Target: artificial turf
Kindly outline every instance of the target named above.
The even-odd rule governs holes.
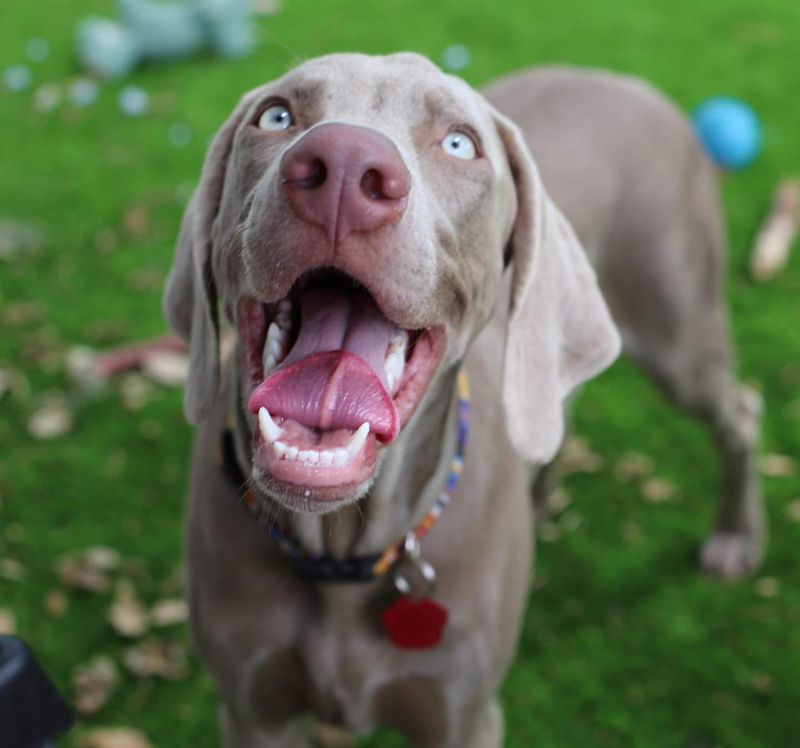
[[[73,44],[75,26],[88,12],[115,13],[111,2],[27,0],[0,8],[0,70],[25,60],[25,41],[40,36],[51,45],[47,60],[30,64],[35,84],[20,93],[0,89],[0,217],[38,223],[47,237],[41,250],[0,258],[0,369],[21,371],[31,387],[17,386],[0,398],[0,557],[23,563],[23,580],[0,578],[0,607],[15,613],[18,632],[30,642],[59,685],[69,694],[73,668],[101,652],[118,659],[124,644],[104,618],[111,596],[69,591],[67,615],[55,618],[44,608],[47,592],[60,586],[54,559],[96,544],[110,545],[131,561],[139,594],[150,602],[172,591],[180,557],[186,464],[191,434],[183,419],[178,391],[155,388],[137,408],[123,408],[121,386],[90,397],[69,387],[62,355],[76,343],[105,348],[161,333],[160,295],[186,193],[196,179],[208,140],[244,90],[280,74],[298,60],[333,51],[420,51],[438,62],[446,45],[465,44],[472,62],[462,74],[476,86],[513,69],[551,61],[606,67],[644,76],[688,109],[721,92],[743,98],[755,108],[764,124],[764,152],[752,167],[723,181],[730,237],[729,291],[743,378],[761,389],[767,405],[763,451],[800,455],[800,261],[766,286],[752,283],[745,269],[751,241],[779,178],[800,171],[798,68],[800,49],[800,5],[794,0],[555,0],[502,2],[399,0],[392,2],[286,0],[280,13],[259,20],[261,45],[253,56],[229,63],[203,56],[190,62],[141,69],[125,82],[103,85],[97,104],[82,109],[65,102],[46,114],[35,110],[33,92],[41,84],[67,85],[78,75]],[[671,409],[627,360],[584,389],[577,412],[577,431],[604,460],[597,473],[571,475],[564,483],[573,501],[538,547],[537,588],[531,596],[518,656],[502,691],[509,747],[619,746],[746,747],[800,745],[800,523],[787,511],[800,496],[797,473],[763,481],[772,537],[761,573],[768,581],[718,585],[696,574],[695,550],[710,524],[719,475],[710,442],[700,426]],[[136,725],[156,746],[201,748],[216,745],[215,692],[198,663],[192,661],[188,678],[172,682],[126,676],[107,706],[83,725]],[[673,500],[644,502],[638,483],[617,480],[612,467],[631,449],[654,458],[656,474],[677,486]],[[60,392],[76,415],[68,435],[44,441],[30,437],[26,423],[47,395]],[[123,117],[116,104],[120,88],[133,82],[150,93],[153,112],[142,118]],[[178,148],[169,135],[176,124],[193,137]],[[403,745],[400,739],[383,733],[363,745]]]

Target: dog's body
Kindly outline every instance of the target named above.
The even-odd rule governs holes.
[[[365,733],[383,724],[406,733],[414,746],[500,746],[503,720],[494,698],[513,655],[529,586],[533,535],[529,464],[551,460],[561,439],[562,401],[574,387],[607,365],[617,351],[616,335],[571,231],[548,200],[515,128],[462,83],[446,78],[419,57],[403,55],[386,58],[338,56],[302,67],[282,83],[281,98],[297,97],[318,110],[302,131],[280,143],[246,128],[262,92],[248,98],[211,151],[203,183],[190,208],[167,297],[167,314],[176,329],[191,340],[194,378],[188,383],[187,410],[199,423],[193,459],[187,551],[194,639],[221,692],[224,742],[230,748],[308,745],[307,714]],[[732,379],[728,334],[721,296],[724,240],[714,175],[684,119],[656,93],[627,78],[562,70],[546,70],[501,81],[486,92],[488,100],[519,124],[548,187],[590,254],[626,348],[679,403],[709,421],[720,441],[726,473],[718,525],[703,551],[703,564],[711,573],[732,578],[752,570],[761,550],[760,501],[752,457],[759,415]],[[218,389],[214,379],[214,306],[217,285],[243,340],[248,334],[234,305],[245,291],[269,305],[290,293],[305,272],[331,265],[363,282],[387,317],[406,329],[446,328],[447,346],[417,403],[367,482],[355,489],[315,488],[313,469],[304,495],[279,479],[283,467],[264,455],[251,418],[244,414],[241,370],[248,363],[246,343],[239,359],[224,362]],[[377,552],[398,542],[424,517],[445,482],[456,442],[458,407],[453,382],[462,360],[472,385],[472,410],[464,470],[450,504],[421,548],[440,579],[434,597],[450,611],[444,639],[436,648],[412,651],[394,648],[379,623],[392,585],[387,577],[358,584],[322,584],[299,579],[293,562],[240,505],[240,487],[225,476],[218,457],[221,433],[235,414],[238,462],[267,500],[265,507],[313,510],[285,513],[285,521],[303,549],[340,557]],[[279,158],[285,184],[296,146],[323,132],[345,138],[350,130],[322,130],[329,119],[386,132],[397,146],[379,168],[385,176],[401,158],[409,166],[413,191],[429,187],[436,246],[405,251],[427,219],[414,191],[394,216],[357,232],[359,242],[338,233],[349,209],[342,181],[334,228],[317,219],[276,181],[272,164]],[[484,163],[455,164],[428,149],[442,137],[437,120],[469,116]],[[384,287],[362,258],[367,247],[393,285]],[[290,234],[291,255],[277,239],[258,235],[266,220],[278,235]],[[325,242],[306,223],[328,230],[331,254],[316,248]],[[388,93],[407,104],[386,115]],[[343,80],[350,100],[344,105],[334,82]],[[397,128],[406,116],[411,137]],[[450,203],[441,190],[457,193]]]

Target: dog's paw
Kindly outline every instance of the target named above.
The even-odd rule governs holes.
[[[753,573],[760,565],[762,550],[762,543],[757,533],[744,531],[740,532],[723,532],[719,531],[711,535],[706,541],[702,547],[700,555],[700,566],[702,571],[710,577],[723,580],[735,580],[743,578]]]

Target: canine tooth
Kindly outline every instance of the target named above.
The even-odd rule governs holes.
[[[268,344],[268,354],[272,356],[276,359],[281,358],[283,351],[283,345],[281,339],[271,339]]]
[[[388,388],[391,394],[393,394],[402,378],[405,366],[405,354],[408,338],[407,333],[404,331],[394,336],[388,348],[384,363]]]
[[[362,450],[365,444],[367,436],[370,430],[370,426],[368,422],[364,422],[354,434],[349,441],[346,448],[348,454],[351,459],[356,457]]]
[[[384,362],[388,388],[392,395],[402,378],[405,366],[405,353],[407,342],[407,334],[404,332],[395,336],[390,343]]]
[[[309,464],[315,465],[319,463],[319,453],[314,450],[303,450],[298,453],[298,457],[299,461]]]
[[[280,458],[284,456],[287,450],[287,446],[282,442],[275,440],[272,445],[276,457]]]
[[[298,457],[299,451],[296,447],[291,446],[287,446],[286,455],[285,454],[286,459],[292,461],[296,461]]]
[[[265,375],[274,368],[278,364],[275,358],[270,352],[265,358],[263,367]]]
[[[324,450],[319,453],[320,457],[319,461],[320,465],[327,466],[331,465],[333,463],[334,455],[331,450]]]
[[[265,440],[269,442],[274,442],[283,434],[283,429],[275,423],[266,407],[262,406],[259,410],[258,415],[259,425],[261,433]]]
[[[267,333],[266,340],[266,345],[269,346],[274,342],[280,339],[282,333],[280,327],[274,321],[270,323]]]
[[[347,449],[338,448],[333,450],[332,449],[333,459],[333,464],[337,466],[342,466],[346,464],[348,460],[349,455]]]

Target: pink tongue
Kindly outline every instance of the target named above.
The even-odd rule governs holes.
[[[367,420],[372,431],[385,442],[395,439],[398,429],[398,413],[386,386],[384,361],[387,349],[398,328],[383,316],[366,293],[353,294],[341,289],[315,289],[303,293],[300,299],[300,329],[297,341],[278,371],[259,385],[250,400],[250,411],[257,412],[262,405],[274,416],[288,418],[307,426],[327,430],[344,428],[354,430]]]

